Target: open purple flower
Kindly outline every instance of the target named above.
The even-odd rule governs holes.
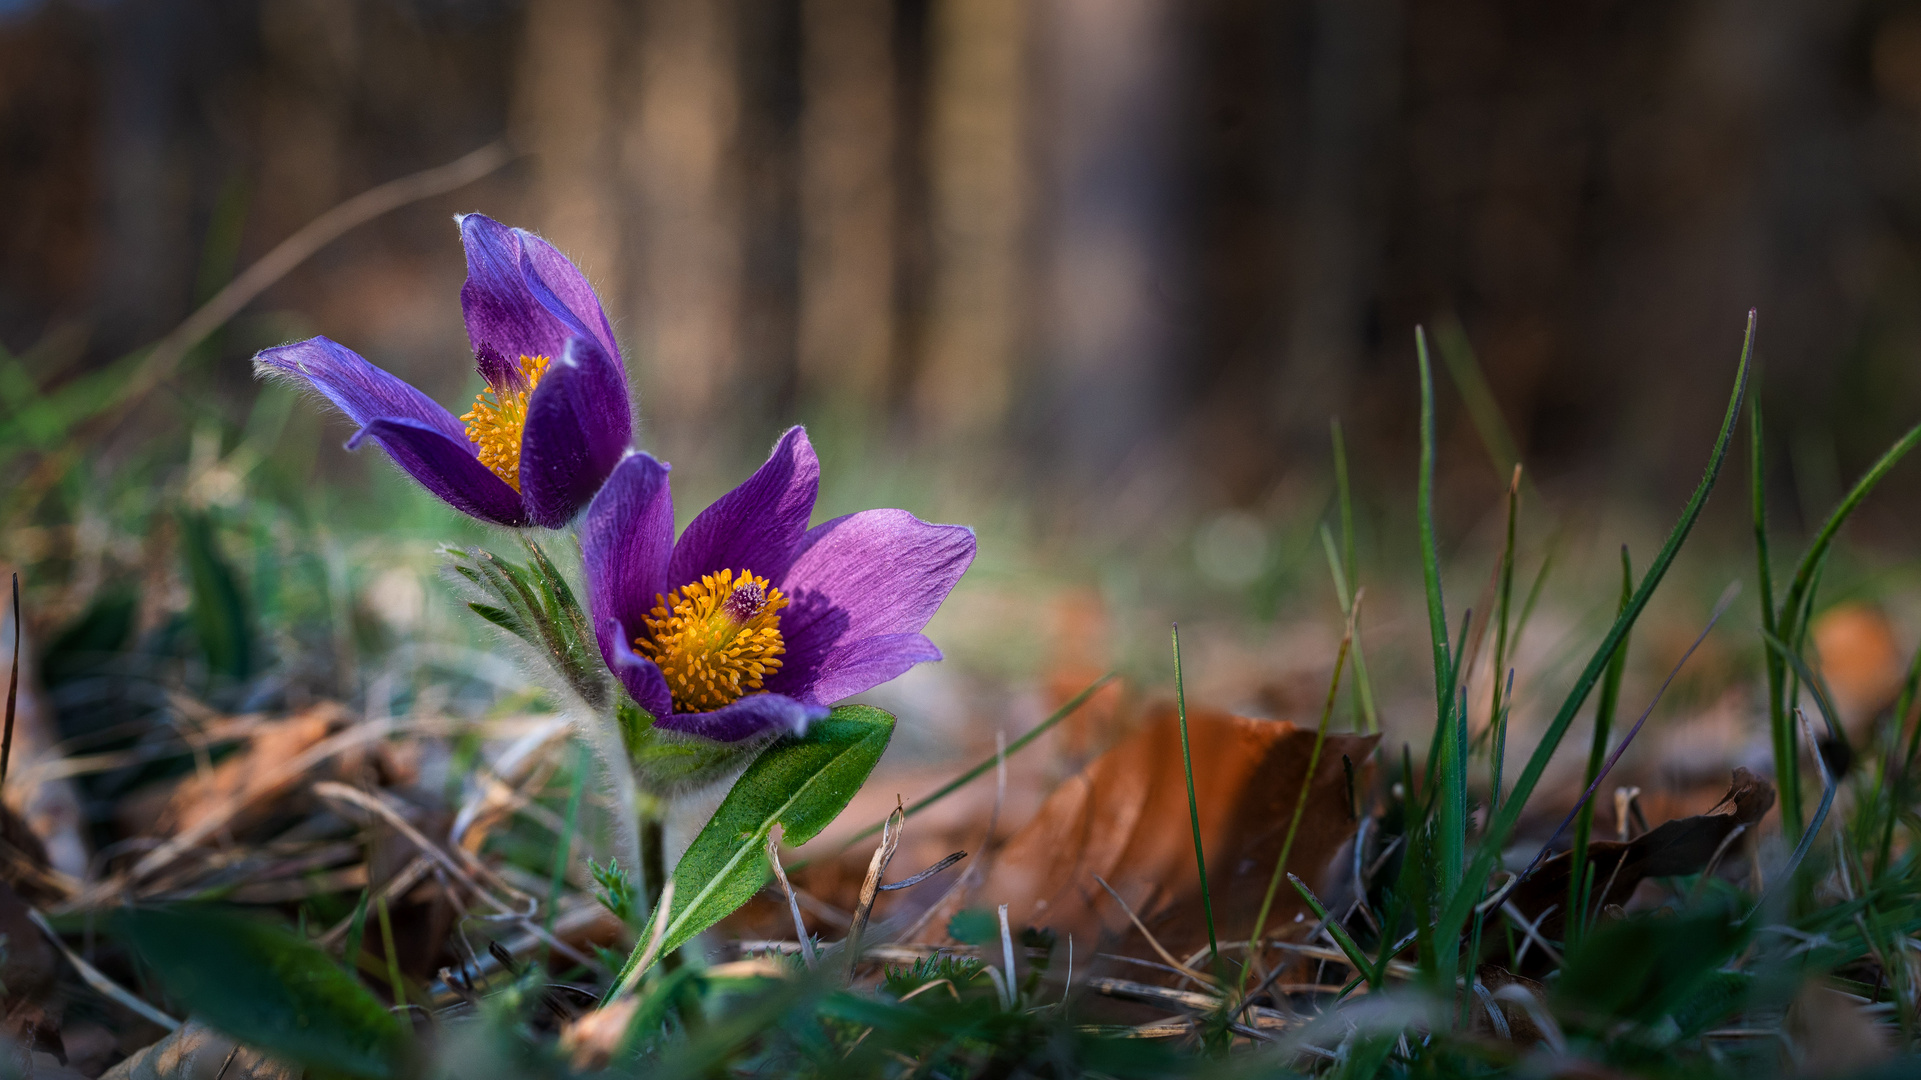
[[[255,358],[258,374],[303,379],[361,426],[346,445],[351,450],[370,437],[378,442],[401,468],[454,508],[497,525],[559,527],[573,518],[619,461],[631,438],[631,409],[624,368],[605,313],[581,271],[544,239],[475,213],[457,219],[469,267],[460,298],[477,366],[488,387],[459,419],[415,388],[324,336],[266,350]]]
[[[840,700],[895,678],[917,663],[941,659],[941,652],[920,632],[974,558],[976,540],[968,527],[928,524],[901,510],[869,509],[808,528],[818,488],[819,465],[803,428],[789,430],[757,473],[695,517],[676,543],[668,466],[641,452],[624,457],[586,512],[580,532],[591,610],[602,656],[634,700],[655,716],[657,728],[731,743],[769,732],[799,732]]]

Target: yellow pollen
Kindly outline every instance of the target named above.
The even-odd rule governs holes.
[[[527,388],[516,392],[507,392],[492,386],[478,396],[472,409],[462,416],[470,442],[477,444],[479,461],[516,490],[520,491],[519,468],[528,399],[550,363],[548,356],[519,357],[519,367]]]
[[[676,712],[708,712],[728,705],[748,692],[762,690],[764,679],[780,669],[785,646],[779,627],[779,612],[789,604],[788,598],[766,580],[744,569],[707,575],[657,599],[656,607],[644,619],[649,634],[635,640],[639,651],[658,664],[669,686]]]

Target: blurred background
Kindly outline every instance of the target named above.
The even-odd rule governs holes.
[[[1413,523],[1417,323],[1438,343],[1442,546],[1453,613],[1486,600],[1511,464],[1524,460],[1521,580],[1558,551],[1517,693],[1580,665],[1613,610],[1622,542],[1645,563],[1706,460],[1752,306],[1760,311],[1758,398],[1767,413],[1765,481],[1782,560],[1921,407],[1921,3],[1888,2],[1241,0],[0,0],[0,561],[23,571],[39,679],[65,734],[124,722],[130,694],[159,715],[182,686],[236,709],[416,690],[455,669],[478,711],[507,691],[436,574],[435,544],[484,536],[397,478],[379,453],[346,454],[344,421],[254,380],[247,360],[260,347],[323,332],[457,407],[479,389],[456,302],[464,267],[451,215],[476,210],[542,232],[586,269],[626,350],[646,447],[674,462],[684,515],[746,473],[787,424],[808,422],[827,466],[822,513],[889,504],[980,529],[982,558],[932,631],[953,658],[885,691],[905,714],[902,752],[944,757],[1018,729],[1116,663],[1164,693],[1169,620],[1190,625],[1188,687],[1225,706],[1312,722],[1342,622],[1324,552],[1350,543],[1336,516],[1330,420],[1341,420],[1355,495],[1351,573],[1373,588],[1366,627],[1385,722],[1425,731],[1425,638]],[[1750,585],[1733,619],[1756,622],[1741,453],[1630,662],[1628,702],[1638,708],[1734,577]],[[280,242],[352,196],[501,142],[505,162],[449,192],[408,202],[331,240],[162,367],[147,350]],[[1889,657],[1911,646],[1919,468],[1898,470],[1853,524],[1822,599],[1867,601]],[[1750,635],[1696,661],[1701,687],[1670,700],[1699,713],[1754,682]],[[1708,775],[1766,729],[1738,697]]]

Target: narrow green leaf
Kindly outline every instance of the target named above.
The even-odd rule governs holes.
[[[1470,418],[1500,476],[1506,477],[1521,459],[1516,442],[1501,413],[1497,402],[1464,330],[1458,320],[1450,317],[1442,320],[1438,326],[1436,336],[1440,354],[1467,409]]]
[[[188,512],[180,515],[182,550],[186,560],[191,591],[191,617],[196,636],[211,673],[237,681],[245,681],[253,672],[256,628],[235,571],[220,546],[212,518],[204,512]]]
[[[494,606],[478,602],[469,602],[468,607],[485,620],[518,637],[537,645],[537,641],[519,620],[518,616],[511,612]]]
[[[1419,426],[1420,452],[1417,505],[1423,575],[1431,637],[1438,718],[1446,713],[1451,706],[1448,680],[1451,667],[1446,626],[1446,613],[1439,568],[1434,513],[1435,426],[1432,375],[1427,342],[1424,332],[1417,326],[1416,338],[1421,397]]]
[[[1582,784],[1584,790],[1593,785],[1607,755],[1612,724],[1617,706],[1629,639],[1625,634],[1609,661],[1597,706],[1589,756]],[[1593,872],[1586,862],[1593,818],[1593,799],[1584,800],[1576,818],[1572,848],[1569,906],[1567,910],[1566,934],[1570,947],[1584,932],[1586,877]],[[1628,548],[1624,544],[1621,550],[1621,586],[1617,607],[1617,618],[1626,608],[1633,595],[1633,579]]]
[[[401,1023],[375,997],[320,950],[284,928],[228,912],[208,908],[127,909],[115,916],[114,926],[156,973],[171,997],[211,1025],[239,1041],[301,1065],[359,1077],[384,1078],[396,1075],[407,1036]]]
[[[843,706],[810,727],[804,736],[774,743],[743,773],[673,870],[673,902],[658,955],[664,956],[746,903],[771,877],[764,846],[775,824],[782,826],[784,843],[803,844],[831,822],[852,799],[888,745],[895,722],[892,716],[868,705]],[[625,985],[644,949],[637,947],[615,985]],[[643,944],[651,937],[653,922],[663,914],[656,909],[638,940]]]

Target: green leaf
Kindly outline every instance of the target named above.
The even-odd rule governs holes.
[[[1602,1025],[1616,1018],[1651,1022],[1693,999],[1705,981],[1748,941],[1749,923],[1733,916],[1725,904],[1709,902],[1694,910],[1675,915],[1640,914],[1594,926],[1568,955],[1552,993],[1559,1004]]]
[[[182,547],[186,559],[192,595],[190,616],[210,672],[242,682],[253,673],[255,624],[233,567],[220,547],[213,520],[206,513],[190,512],[180,516]]]
[[[973,908],[959,911],[949,921],[946,932],[956,940],[966,944],[982,946],[999,942],[999,922],[995,912],[984,909]]]
[[[665,955],[746,903],[771,878],[764,845],[775,824],[782,826],[784,843],[801,844],[814,837],[837,817],[859,789],[888,745],[895,721],[892,715],[868,705],[838,707],[825,719],[812,725],[804,736],[776,741],[743,773],[673,871],[673,904],[658,955]],[[637,948],[616,986],[625,983],[642,951]],[[662,916],[656,909],[639,941],[650,940],[654,920]]]
[[[359,1077],[394,1077],[407,1036],[401,1022],[322,951],[282,927],[211,908],[127,909],[114,918],[117,931],[158,975],[170,996],[215,1028],[244,1043],[298,1064]]]

